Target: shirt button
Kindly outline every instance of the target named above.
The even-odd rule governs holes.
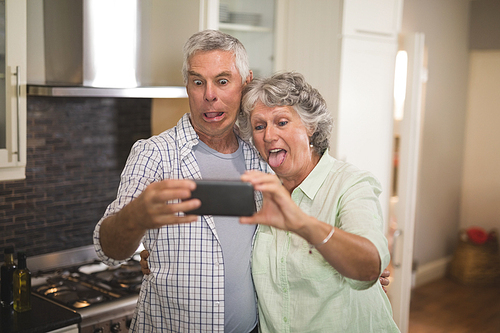
[[[285,259],[283,258],[281,258],[281,263],[284,263],[285,261]]]
[[[283,320],[285,323],[288,321],[287,317],[284,317]]]
[[[216,301],[215,304],[217,306],[221,303],[218,301]]]

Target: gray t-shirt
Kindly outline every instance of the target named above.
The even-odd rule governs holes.
[[[223,253],[225,272],[225,305],[224,309],[225,327],[225,332],[250,332],[257,322],[257,310],[254,287],[252,282],[250,261],[252,248],[252,242],[256,227],[255,225],[240,225],[238,217],[214,216],[215,225]],[[200,140],[198,145],[192,148],[199,165],[201,174],[203,179],[233,180],[238,179],[245,171],[245,163],[241,141],[237,152],[230,154],[222,154],[209,147]]]

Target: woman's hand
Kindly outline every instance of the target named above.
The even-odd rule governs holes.
[[[283,230],[296,232],[302,228],[308,217],[292,200],[290,194],[281,183],[277,176],[256,171],[248,171],[241,177],[242,181],[250,182],[256,191],[262,192],[263,196],[263,204],[261,209],[251,217],[240,217],[241,224],[260,224],[269,225]]]
[[[143,274],[148,275],[149,275],[151,271],[150,270],[148,265],[147,258],[149,257],[149,253],[147,250],[143,250],[140,254],[141,260],[140,259],[141,270]]]
[[[379,280],[382,286],[383,290],[387,293],[387,287],[389,286],[390,282],[389,278],[390,276],[390,272],[388,269],[384,269],[384,270],[379,278]]]

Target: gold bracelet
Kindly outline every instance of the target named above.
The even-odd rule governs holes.
[[[312,254],[312,249],[322,245],[328,242],[334,233],[335,231],[333,225],[332,228],[328,235],[326,237],[323,241],[319,243],[314,245],[312,244],[309,245],[310,247],[309,253]]]

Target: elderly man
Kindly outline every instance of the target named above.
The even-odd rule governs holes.
[[[149,254],[150,273],[143,283],[131,331],[148,332],[251,332],[256,329],[257,319],[256,300],[250,272],[250,257],[255,226],[240,225],[237,217],[199,216],[178,214],[198,207],[201,203],[195,199],[184,201],[195,187],[194,182],[187,179],[211,178],[238,179],[245,170],[254,169],[267,171],[267,165],[260,160],[258,154],[251,145],[241,140],[235,132],[235,123],[240,104],[242,88],[253,79],[245,49],[236,38],[218,31],[207,30],[195,34],[185,43],[183,73],[189,99],[190,113],[183,116],[175,127],[147,140],[141,140],[134,145],[122,174],[117,198],[108,208],[95,228],[94,242],[98,255],[106,264],[116,264],[132,255],[142,241]],[[256,198],[258,206],[262,198]]]

